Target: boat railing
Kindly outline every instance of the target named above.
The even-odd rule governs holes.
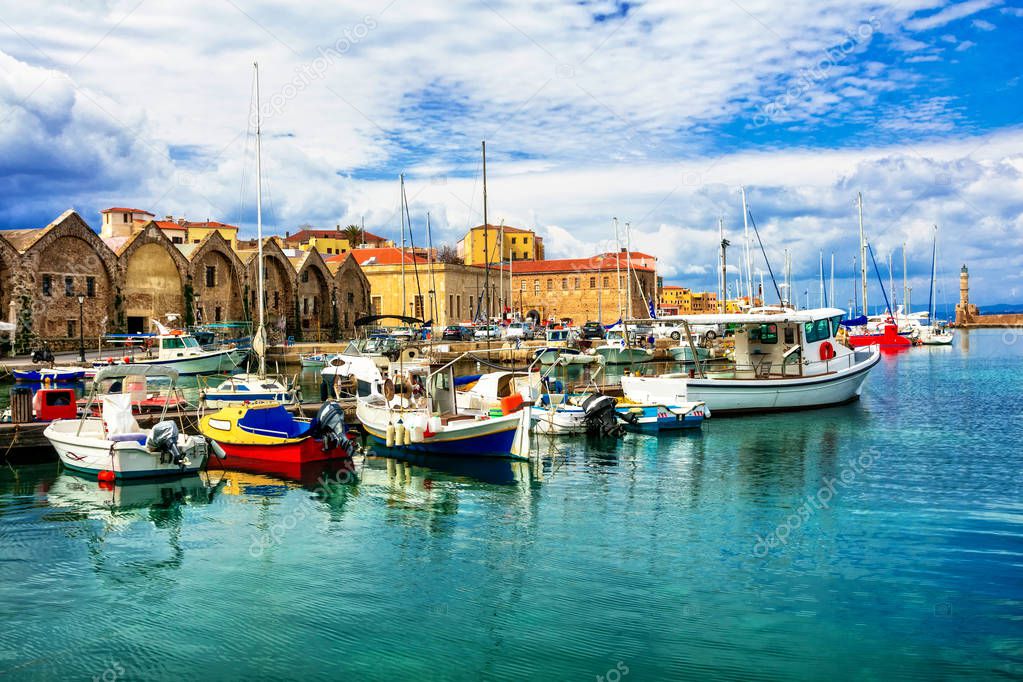
[[[249,432],[262,435],[268,435],[276,437],[291,438],[291,436],[286,432],[277,430],[260,428],[258,427],[242,426],[243,430]]]

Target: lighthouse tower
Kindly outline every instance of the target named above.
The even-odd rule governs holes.
[[[968,324],[976,318],[979,314],[977,307],[969,303],[969,274],[967,266],[964,264],[961,269],[960,274],[960,300],[955,309],[955,322],[957,326]]]

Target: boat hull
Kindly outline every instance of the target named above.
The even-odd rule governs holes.
[[[147,365],[157,365],[174,369],[181,375],[224,373],[234,369],[246,358],[248,352],[240,349],[230,349],[205,354],[201,356],[196,356],[162,360],[154,359],[133,360],[130,364]]]
[[[639,402],[663,402],[668,404],[680,402],[703,402],[715,416],[733,414],[804,410],[844,404],[858,399],[869,372],[880,360],[880,352],[874,351],[864,360],[847,369],[830,374],[811,377],[794,377],[790,379],[708,379],[653,377],[622,377],[622,385],[626,396]]]
[[[55,449],[62,463],[70,469],[92,475],[111,470],[117,479],[175,476],[197,472],[205,466],[207,456],[206,447],[196,448],[189,453],[189,464],[183,467],[172,463],[161,463],[160,454],[149,451],[140,443],[124,441],[114,443],[99,438],[97,433],[85,429],[81,435],[76,435],[75,430],[60,429],[61,425],[69,422],[72,427],[77,425],[78,420],[66,420],[53,423],[44,431],[44,435]]]
[[[603,357],[606,364],[616,365],[619,364],[630,364],[647,361],[651,359],[652,355],[643,349],[629,348],[598,347],[594,350],[596,354]]]
[[[581,407],[561,405],[552,410],[535,408],[533,412],[533,429],[536,433],[546,435],[574,435],[586,433],[585,414]]]
[[[48,378],[51,382],[75,382],[81,380],[85,377],[85,369],[81,370],[64,371],[58,370],[13,370],[12,373],[16,381],[38,383]]]
[[[628,405],[617,408],[617,412],[622,415],[631,414],[637,419],[634,423],[625,422],[626,430],[639,432],[652,433],[663,431],[701,429],[705,416],[702,410],[687,410],[660,405]]]
[[[231,468],[233,458],[247,462],[258,462],[292,464],[305,464],[319,461],[349,458],[349,453],[340,447],[324,450],[321,441],[310,437],[299,442],[270,445],[234,444],[217,440],[227,455],[227,459],[223,463],[224,468]]]

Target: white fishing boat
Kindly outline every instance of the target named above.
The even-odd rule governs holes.
[[[324,353],[313,353],[309,354],[300,354],[300,363],[302,367],[307,367],[316,368],[325,366],[326,363],[329,356]]]
[[[456,404],[460,409],[481,411],[500,410],[510,401],[533,402],[539,397],[541,389],[541,375],[537,372],[522,372],[499,370],[468,378],[475,380],[459,385],[461,378],[456,378]]]
[[[292,403],[296,392],[280,379],[256,373],[242,373],[228,377],[214,387],[210,387],[200,392],[200,399],[207,408],[220,408],[250,402],[262,402],[269,401],[281,403]]]
[[[610,341],[593,349],[594,353],[602,358],[606,364],[614,365],[631,364],[645,362],[652,359],[654,350],[628,346],[623,339]]]
[[[936,247],[937,227],[935,224],[932,242],[932,262],[928,306],[928,311],[921,316],[926,317],[929,322],[925,325],[921,323],[918,336],[920,343],[924,345],[932,345],[947,346],[953,343],[955,336],[954,330],[936,320],[936,303],[935,299],[937,274],[936,267]]]
[[[150,320],[159,329],[157,334],[132,337],[128,341],[142,344],[145,350],[143,354],[138,353],[120,358],[108,358],[106,362],[94,363],[96,367],[125,364],[160,366],[172,369],[179,375],[188,375],[226,373],[234,369],[244,361],[248,354],[247,350],[231,346],[206,351],[192,335],[183,330],[169,328],[156,320]]]
[[[690,363],[694,362],[693,348],[684,342],[682,345],[672,347],[667,350],[675,362],[681,362]],[[695,346],[696,353],[695,358],[702,360],[709,358],[710,354],[709,350],[699,346]]]
[[[836,336],[844,311],[832,308],[801,311],[782,310],[740,314],[686,316],[686,321],[730,324],[737,328],[735,334],[735,368],[709,375],[699,362],[692,373],[674,373],[654,377],[624,376],[621,381],[626,398],[639,403],[672,404],[703,402],[715,414],[795,410],[843,404],[858,399],[868,372],[880,361],[880,352],[876,347],[855,351],[838,342]]]
[[[516,406],[506,405],[500,416],[488,410],[460,408],[456,397],[454,364],[468,355],[464,355],[436,369],[421,365],[400,367],[389,376],[383,375],[371,357],[352,357],[347,361],[349,371],[356,380],[358,396],[356,414],[368,435],[379,445],[404,451],[448,455],[473,456],[500,456],[526,459],[529,455],[530,404],[520,399]]]
[[[178,423],[166,419],[166,405],[159,422],[150,429],[141,429],[133,416],[130,393],[100,395],[100,387],[106,381],[140,376],[165,378],[171,382],[171,390],[175,392],[178,373],[170,368],[154,366],[144,367],[107,367],[97,372],[82,418],[55,420],[44,430],[44,434],[56,451],[62,463],[70,469],[106,478],[137,478],[176,475],[198,471],[205,466],[210,446],[204,437],[181,434]],[[101,416],[94,418],[92,408],[99,398],[102,404]]]
[[[544,347],[537,349],[534,353],[534,359],[538,358],[541,364],[546,365],[555,365],[560,359],[561,364],[571,364],[586,365],[600,362],[604,359],[596,354],[586,353],[578,349],[565,347]]]

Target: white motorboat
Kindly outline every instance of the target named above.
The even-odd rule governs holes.
[[[345,365],[357,384],[357,404],[356,415],[371,438],[380,445],[404,451],[446,455],[479,456],[500,456],[527,459],[529,454],[530,405],[519,398],[517,405],[505,404],[499,415],[487,410],[459,407],[455,387],[454,364],[468,353],[435,370],[423,364],[399,366],[386,377],[369,356],[349,356]]]
[[[562,364],[576,364],[583,365],[601,362],[603,358],[595,354],[585,353],[578,349],[565,347],[543,347],[538,349],[534,353],[534,358],[539,358],[541,364],[546,365],[553,365],[559,362]]]
[[[157,334],[128,337],[128,341],[134,343],[142,343],[145,349],[143,354],[136,354],[120,358],[108,358],[106,363],[95,363],[96,367],[124,364],[132,364],[167,367],[182,375],[226,373],[234,369],[244,361],[248,355],[248,350],[230,346],[206,351],[191,334],[179,329],[170,329],[153,319],[159,331]]]
[[[944,346],[951,345],[954,341],[955,331],[946,326],[934,324],[930,325],[921,326],[919,330],[918,340],[923,345],[935,345]]]
[[[685,317],[697,323],[718,323],[735,325],[735,369],[709,375],[699,362],[692,373],[674,373],[654,377],[626,376],[621,381],[625,396],[634,402],[672,405],[690,402],[702,402],[716,415],[722,414],[806,409],[842,404],[858,399],[868,372],[881,360],[878,347],[861,350],[850,349],[835,339],[844,311],[832,308],[801,311],[783,310],[731,315],[695,315]]]
[[[177,372],[172,369],[156,366],[144,367],[107,367],[97,372],[83,416],[79,419],[54,420],[44,431],[44,435],[54,447],[62,463],[70,469],[107,478],[137,478],[176,475],[198,471],[206,464],[209,445],[204,437],[181,434],[177,422],[166,419],[167,408],[165,404],[160,421],[150,429],[141,429],[132,414],[130,393],[100,395],[99,388],[104,381],[125,379],[129,376],[162,377],[171,380],[172,391],[176,390]],[[98,398],[102,401],[101,417],[92,417],[92,407]]]
[[[228,377],[216,386],[205,389],[200,395],[205,406],[212,408],[219,408],[250,402],[271,401],[281,403],[291,403],[295,392],[283,381],[271,376],[248,373],[243,373]]]

